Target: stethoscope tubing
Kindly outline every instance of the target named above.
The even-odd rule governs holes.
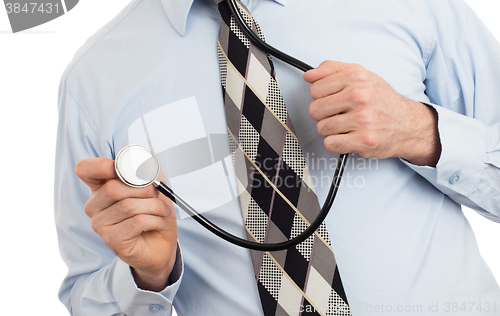
[[[275,57],[292,66],[304,72],[314,69],[313,67],[283,52],[277,49],[263,41],[245,22],[241,12],[237,7],[236,0],[225,0],[228,4],[229,9],[231,13],[235,18],[236,22],[243,31],[249,40],[256,46],[263,51],[270,54]]]
[[[239,237],[229,233],[214,224],[198,212],[180,197],[170,188],[164,183],[159,181],[155,181],[156,189],[169,198],[196,221],[208,230],[217,236],[235,245],[249,249],[260,251],[278,251],[288,249],[295,246],[310,237],[319,227],[323,222],[328,214],[332,206],[338,191],[347,160],[348,154],[341,154],[334,173],[334,177],[327,196],[323,205],[316,219],[311,223],[309,227],[296,237],[280,243],[262,243],[250,241]],[[307,64],[278,50],[260,39],[243,20],[243,18],[237,7],[235,0],[226,0],[228,4],[229,8],[237,23],[252,43],[258,47],[263,51],[305,72],[314,68]]]
[[[217,236],[235,245],[249,249],[260,251],[278,251],[291,248],[302,242],[312,235],[320,226],[328,214],[338,191],[344,168],[347,161],[347,155],[343,155],[339,160],[337,168],[335,172],[333,181],[325,203],[317,217],[310,225],[310,226],[299,235],[292,239],[279,243],[265,243],[253,242],[236,236],[231,234],[217,226],[198,212],[186,202],[179,197],[175,192],[162,182],[155,181],[156,189],[169,198],[190,216],[205,228]]]

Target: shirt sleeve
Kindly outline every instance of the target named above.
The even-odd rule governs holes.
[[[405,161],[405,163],[456,202],[471,208],[493,221],[500,222],[500,45],[472,10],[461,0],[431,1],[426,2],[433,42],[429,47],[425,84],[427,95],[438,115],[438,129],[442,147],[441,156],[436,168],[415,166]]]
[[[161,292],[144,291],[136,286],[129,266],[114,254],[91,228],[90,220],[83,211],[85,203],[90,196],[90,190],[74,173],[75,164],[84,158],[99,157],[111,158],[111,147],[100,139],[98,131],[90,116],[73,95],[63,79],[59,92],[59,120],[56,159],[55,188],[55,216],[60,252],[63,259],[68,267],[68,273],[61,286],[59,296],[72,315],[108,316],[113,315],[171,315],[172,303],[181,282],[183,273],[183,265],[180,248],[178,246],[176,262],[170,277],[168,286]]]

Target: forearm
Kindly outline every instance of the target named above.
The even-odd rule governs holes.
[[[433,108],[422,103],[408,100],[413,108],[411,112],[413,117],[413,122],[412,126],[408,126],[409,132],[409,138],[407,142],[403,144],[403,151],[400,157],[417,166],[426,166],[435,167],[438,162],[441,155],[441,143],[439,137],[437,112]]]

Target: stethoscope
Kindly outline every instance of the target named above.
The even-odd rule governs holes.
[[[129,186],[139,188],[154,184],[157,190],[170,199],[195,220],[205,228],[219,237],[233,244],[249,249],[261,251],[277,251],[290,248],[300,243],[312,235],[319,227],[326,217],[330,210],[339,188],[342,176],[347,160],[348,154],[341,154],[334,173],[334,177],[326,199],[316,219],[299,235],[292,239],[279,243],[270,244],[254,242],[232,235],[214,224],[198,212],[180,197],[164,183],[157,179],[160,171],[159,159],[154,151],[142,145],[130,145],[120,150],[115,159],[115,170],[120,179]],[[278,50],[264,42],[247,25],[237,7],[236,0],[226,0],[230,10],[236,21],[251,42],[265,52],[305,72],[314,68]]]

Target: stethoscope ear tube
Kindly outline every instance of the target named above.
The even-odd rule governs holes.
[[[236,0],[226,0],[231,13],[235,18],[236,21],[239,26],[244,32],[251,42],[263,51],[270,54],[288,64],[305,72],[314,69],[313,67],[283,52],[277,49],[263,41],[244,21],[244,19],[240,11],[237,7]]]

